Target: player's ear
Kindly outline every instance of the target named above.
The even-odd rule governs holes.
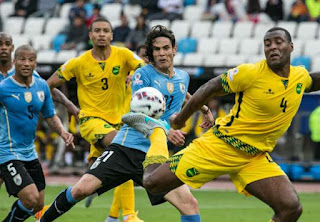
[[[177,51],[177,44],[175,44],[173,48],[173,54],[175,55]]]

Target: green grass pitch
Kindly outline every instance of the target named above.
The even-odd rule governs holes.
[[[234,191],[193,190],[191,191],[198,200],[200,208],[202,221],[207,222],[221,221],[226,222],[267,222],[271,217],[273,213],[271,209],[266,205],[253,197],[247,197],[238,194]],[[83,201],[79,203],[68,212],[57,220],[59,222],[103,222],[108,214],[109,209],[112,199],[113,192],[109,191],[101,196],[94,199],[90,208],[85,208]],[[180,222],[180,217],[178,212],[174,207],[167,203],[152,207],[149,202],[145,189],[135,188],[136,201],[136,209],[139,210],[139,217],[147,222]],[[299,221],[304,222],[316,222],[320,221],[320,193],[299,193],[304,209],[303,215]],[[15,201],[14,197],[9,198],[3,185],[0,191],[0,220],[3,220],[9,211],[11,204]],[[46,204],[50,203],[61,190],[65,188],[64,186],[55,187],[51,186],[47,186],[46,193]],[[27,222],[35,221],[35,218],[29,218]]]

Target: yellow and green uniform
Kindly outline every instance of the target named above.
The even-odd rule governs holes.
[[[281,77],[273,72],[267,64],[265,59],[255,64],[244,64],[230,70],[221,76],[221,82],[226,93],[235,93],[235,103],[229,114],[216,120],[214,127],[199,138],[195,140],[185,149],[174,155],[171,159],[171,171],[175,173],[180,180],[195,188],[199,188],[205,183],[223,174],[229,174],[232,180],[239,192],[243,192],[247,184],[262,179],[285,174],[280,167],[272,160],[268,153],[272,151],[278,138],[281,137],[288,128],[299,107],[304,91],[311,86],[312,80],[305,68],[290,66],[290,73],[288,78]]]

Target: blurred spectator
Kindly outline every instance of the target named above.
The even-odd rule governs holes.
[[[140,5],[142,8],[142,13],[148,20],[149,18],[149,17],[157,13],[161,12],[161,10],[158,6],[158,0],[130,0],[130,3],[133,4],[140,4]]]
[[[297,0],[292,4],[288,20],[293,21],[300,22],[309,20],[308,19],[308,10],[303,0]]]
[[[182,19],[183,8],[184,4],[183,0],[159,0],[158,3],[158,7],[163,10],[162,11],[158,13],[156,13],[150,16],[149,17],[150,20],[161,19],[167,19],[172,21],[173,20],[178,19]]]
[[[257,22],[259,21],[259,15],[261,11],[260,3],[259,0],[248,0],[247,5],[247,11],[249,20],[250,20],[256,23]]]
[[[0,15],[0,31],[3,31],[2,19]]]
[[[96,3],[95,5],[94,3],[92,14],[87,20],[86,18],[86,24],[88,28],[89,28],[91,24],[96,18],[101,17],[100,10],[101,12],[101,7],[100,5]]]
[[[12,16],[27,17],[33,13],[37,11],[38,1],[39,0],[17,0],[15,4],[15,11],[13,15],[10,16]]]
[[[69,16],[69,20],[71,24],[75,16],[80,16],[84,18],[86,18],[86,11],[84,7],[85,3],[85,0],[78,0],[74,3],[76,4],[70,9]]]
[[[68,29],[66,35],[67,35],[66,42],[66,43],[62,45],[61,49],[66,50],[77,49],[75,50],[80,51],[86,49],[87,45],[88,34],[88,30],[85,24],[84,18],[80,15],[76,15],[74,18],[72,23]]]
[[[266,3],[265,13],[274,21],[284,20],[283,19],[284,17],[283,4],[282,0],[268,0],[267,5]]]
[[[121,25],[117,27],[113,30],[113,44],[120,45],[124,45],[125,42],[131,30],[129,26],[128,25],[127,16],[122,13],[120,17],[121,21]]]
[[[217,13],[212,13],[211,10],[219,1],[220,0],[208,0],[207,3],[206,8],[202,16],[202,19],[207,20],[212,20],[214,21],[218,19],[218,17]]]
[[[139,15],[137,18],[137,24],[135,28],[136,29],[131,30],[125,42],[126,47],[127,47],[132,50],[135,51],[138,45],[142,45],[144,43],[146,36],[149,31],[149,27],[146,25],[145,18],[143,15]]]
[[[56,5],[57,1],[43,0],[38,0],[38,9],[34,14],[33,12],[32,16],[41,17],[49,17],[53,16],[56,8]]]
[[[308,9],[310,17],[310,19],[311,21],[315,21],[320,22],[320,0],[306,0],[306,5]]]

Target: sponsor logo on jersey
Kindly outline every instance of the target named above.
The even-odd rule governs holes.
[[[281,80],[285,88],[286,90],[288,86],[288,81],[290,80]]]
[[[228,71],[228,76],[231,81],[233,81],[234,74],[235,76],[238,72],[238,68],[234,68]]]
[[[134,78],[132,82],[133,85],[142,85],[143,83],[143,81],[139,78],[141,78],[141,74],[139,73],[138,73],[134,75]]]
[[[300,95],[302,87],[302,83],[298,83],[296,87],[296,91],[298,95],[299,93]]]
[[[99,62],[99,65],[102,70],[103,72],[105,67],[105,62]]]
[[[20,97],[20,94],[14,95],[15,94],[10,95],[18,100],[20,100],[19,95]]]
[[[43,102],[45,98],[44,91],[38,91],[37,94],[38,97],[41,102]]]
[[[161,88],[160,82],[159,82],[156,80],[154,80],[154,84],[155,83]]]
[[[91,78],[95,76],[91,73],[90,73],[86,76],[90,78]]]
[[[115,75],[119,74],[120,68],[120,66],[114,66],[112,69],[112,73]]]
[[[193,177],[200,174],[194,167],[189,169],[186,171],[186,176],[189,177]]]
[[[174,91],[174,87],[173,83],[169,82],[167,82],[167,89],[170,94]]]
[[[184,84],[183,83],[179,83],[180,89],[180,91],[183,93],[181,94],[185,94],[186,88]]]
[[[264,93],[267,94],[273,94],[275,93],[271,90],[273,89],[267,89],[269,90]]]
[[[14,176],[13,179],[14,183],[18,186],[20,186],[22,183],[22,178],[20,174],[18,174]]]
[[[25,100],[28,104],[29,103],[32,101],[32,96],[31,92],[25,92],[24,95]]]

